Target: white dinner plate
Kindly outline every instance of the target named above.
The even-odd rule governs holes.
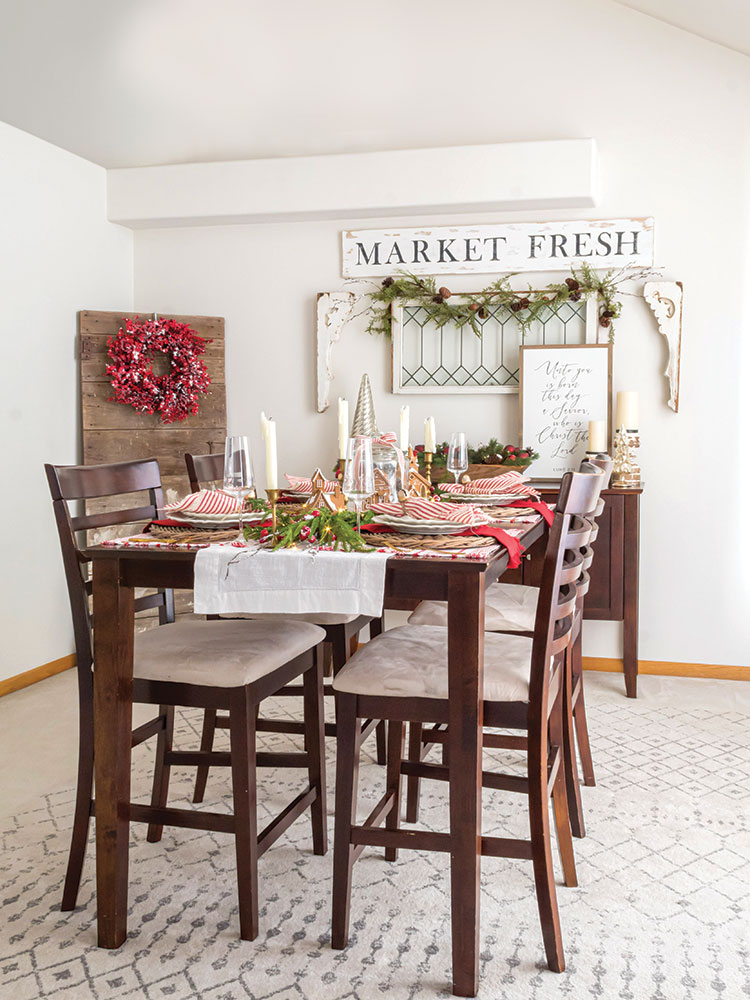
[[[522,498],[517,494],[463,494],[459,495],[448,495],[447,499],[451,502],[459,502],[479,505],[503,505],[512,503]]]
[[[458,525],[454,523],[443,522],[442,525],[408,524],[398,524],[400,525],[388,524],[387,526],[392,528],[396,531],[408,534],[439,535],[453,535],[460,534],[468,529],[468,525]]]

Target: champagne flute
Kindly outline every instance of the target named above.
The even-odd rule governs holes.
[[[239,525],[239,539],[244,541],[243,524],[244,501],[247,496],[251,494],[255,495],[255,483],[251,456],[247,436],[227,436],[225,444],[225,456],[223,486],[223,490],[236,498],[241,505],[238,517]]]
[[[374,494],[374,476],[372,442],[372,438],[361,436],[349,438],[347,446],[347,451],[342,488],[344,493],[354,504],[357,517],[357,531],[360,532],[361,505]]]
[[[460,475],[466,472],[469,466],[466,436],[464,432],[455,432],[451,436],[447,460],[447,468],[454,476],[455,482],[458,483]]]

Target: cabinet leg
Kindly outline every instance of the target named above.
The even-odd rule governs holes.
[[[624,521],[624,547],[623,551],[624,573],[623,583],[624,619],[623,664],[627,697],[633,698],[637,697],[639,605],[639,511],[640,498],[637,494],[625,498]]]

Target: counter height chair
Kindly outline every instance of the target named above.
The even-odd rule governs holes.
[[[308,614],[271,614],[242,616],[255,620],[301,620],[311,622],[323,628],[330,653],[331,668],[334,676],[347,661],[362,629],[369,625],[371,637],[382,633],[382,619],[364,615]],[[184,455],[191,491],[196,492],[211,485],[222,485],[224,471],[224,454],[218,453],[196,455],[186,452]],[[204,714],[201,749],[208,752],[213,748],[216,728],[227,728],[228,718],[210,710]],[[304,733],[304,724],[293,720],[273,720],[257,718],[257,730],[298,734]],[[375,729],[377,762],[385,765],[386,743],[385,724],[374,720],[364,720],[363,733],[366,738]],[[193,802],[203,802],[209,769],[207,765],[198,767]],[[299,696],[302,692],[301,687],[290,685],[278,694],[285,696]],[[336,737],[335,723],[325,723],[326,736]],[[332,696],[333,692],[329,682],[324,687],[324,695]],[[233,616],[209,616],[227,619]]]
[[[565,722],[566,778],[573,836],[584,837],[585,829],[575,748],[576,741],[585,785],[596,785],[587,722],[583,689],[582,648],[582,628],[584,601],[590,585],[589,572],[594,554],[592,545],[598,534],[597,520],[605,506],[600,491],[608,486],[614,459],[599,460],[582,462],[578,472],[597,476],[598,487],[594,506],[586,515],[592,526],[591,537],[582,554],[584,558],[583,571],[577,583],[577,605],[571,644],[567,653],[569,674]],[[485,599],[485,631],[532,636],[540,588],[499,581],[487,588]],[[421,603],[409,617],[409,624],[447,626],[447,605],[443,602],[429,601]],[[419,723],[413,723],[409,731],[409,760],[422,760],[433,741]],[[407,782],[407,799],[406,818],[409,823],[418,820],[419,779],[411,776]]]
[[[133,730],[132,747],[157,736],[151,805],[129,804],[131,821],[148,823],[148,841],[160,841],[164,824],[235,834],[241,938],[251,940],[258,934],[258,858],[305,810],[310,809],[314,852],[323,855],[327,850],[322,684],[322,644],[325,632],[311,623],[295,621],[192,621],[175,624],[173,591],[163,590],[135,599],[135,611],[158,608],[159,626],[135,636],[133,702],[160,706],[156,717]],[[107,625],[93,620],[88,601],[93,590],[84,549],[77,544],[77,533],[115,525],[125,525],[152,519],[163,503],[160,473],[156,459],[93,466],[45,466],[61,545],[75,635],[79,702],[79,766],[71,845],[63,891],[62,910],[75,909],[86,846],[90,815],[97,815],[92,795],[95,746],[92,630]],[[260,701],[301,676],[304,695],[305,752],[296,754],[256,753],[256,708]],[[168,808],[167,801],[171,765],[208,765],[231,767],[234,815]],[[174,706],[228,711],[230,738],[230,753],[180,752],[173,750]],[[300,767],[308,771],[308,786],[258,835],[256,808],[256,768],[260,766]],[[107,497],[107,511],[88,514],[71,514],[71,503]],[[148,503],[137,506],[120,495],[148,491]]]
[[[564,657],[571,640],[577,598],[576,583],[582,570],[581,548],[588,543],[591,527],[582,515],[593,507],[597,483],[593,475],[567,474],[563,479],[552,526],[549,532],[532,637],[488,633],[484,634],[484,722],[487,726],[520,731],[526,735],[484,734],[485,746],[526,750],[526,776],[481,772],[483,786],[524,793],[528,802],[530,839],[481,837],[481,854],[532,860],[544,943],[550,969],[561,972],[565,966],[551,851],[549,800],[551,795],[565,884],[577,885],[569,821],[563,759]],[[364,645],[334,679],[338,724],[332,931],[332,947],[342,950],[348,942],[352,867],[365,845],[386,847],[386,858],[393,860],[399,847],[452,852],[465,832],[456,813],[461,803],[451,802],[451,834],[400,830],[401,774],[451,781],[451,769],[461,765],[450,754],[446,765],[402,760],[406,721],[449,726],[449,693],[462,690],[448,663],[448,635],[444,627],[408,625],[388,631]],[[387,791],[365,822],[357,825],[358,720],[372,713],[388,720]],[[461,963],[460,981],[465,983],[467,970],[461,962],[461,950],[454,940],[454,980]],[[451,895],[461,894],[463,887],[452,881]],[[449,729],[436,734],[444,741],[451,739]],[[473,824],[475,817],[467,814],[465,821]],[[385,820],[385,830],[376,829]]]

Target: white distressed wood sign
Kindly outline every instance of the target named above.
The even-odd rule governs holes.
[[[607,438],[611,443],[612,349],[609,343],[559,346],[529,346],[520,348],[520,444],[531,447],[540,454],[533,464],[531,474],[535,479],[560,478],[565,472],[577,470],[587,448],[589,420],[607,420]]]
[[[342,273],[344,277],[372,277],[389,275],[401,269],[417,274],[501,273],[515,271],[540,271],[565,270],[585,262],[596,268],[629,267],[651,267],[654,259],[654,218],[629,218],[614,220],[595,220],[443,227],[426,227],[404,230],[377,230],[343,231],[342,236]]]
[[[669,396],[668,405],[677,414],[679,406],[681,346],[683,300],[683,283],[676,281],[646,282],[643,290],[644,298],[655,315],[659,329],[667,341],[669,353],[667,367],[664,373],[669,382]]]

